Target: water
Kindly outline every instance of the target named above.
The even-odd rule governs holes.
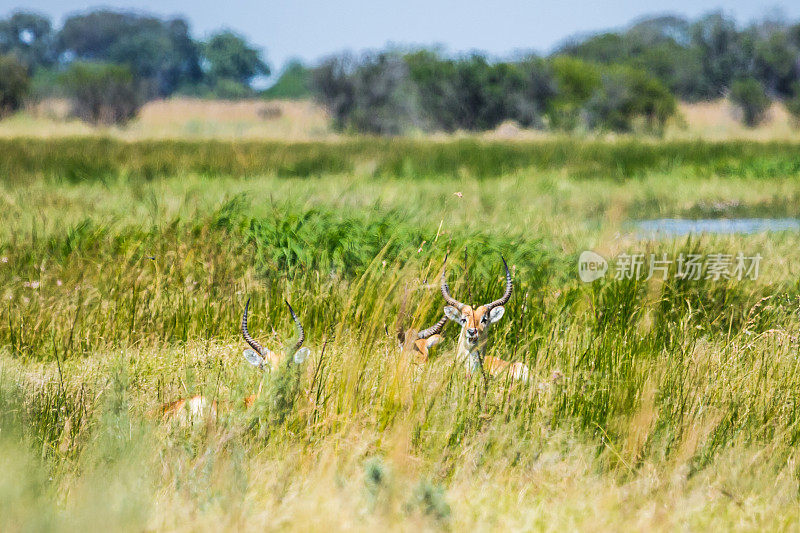
[[[691,234],[709,233],[714,234],[749,234],[767,232],[790,231],[800,231],[800,219],[792,218],[734,218],[732,219],[701,219],[697,220],[677,219],[659,219],[638,221],[634,223],[636,228],[642,236],[653,237],[661,237],[684,236]]]

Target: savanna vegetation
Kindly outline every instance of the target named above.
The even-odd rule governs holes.
[[[69,96],[75,103],[75,115],[88,121],[125,123],[144,101],[175,96],[234,99],[251,98],[312,98],[326,105],[335,127],[341,131],[391,135],[425,132],[485,131],[510,120],[526,128],[562,132],[630,132],[661,136],[668,120],[675,116],[677,100],[696,102],[731,96],[743,124],[754,128],[765,118],[770,102],[781,102],[789,112],[797,116],[800,81],[800,23],[771,17],[743,26],[722,12],[712,12],[693,20],[675,16],[648,17],[634,22],[622,30],[599,32],[571,38],[548,54],[527,53],[497,59],[482,53],[462,54],[431,48],[392,48],[361,53],[338,53],[309,66],[292,59],[280,71],[273,86],[263,90],[255,89],[272,71],[264,52],[231,30],[221,30],[202,40],[195,38],[186,19],[102,9],[70,14],[59,28],[45,15],[18,9],[0,20],[0,54],[10,57],[0,62],[2,70],[11,59],[27,71],[28,99]],[[100,121],[87,107],[110,109]],[[110,86],[107,91],[97,94],[98,79]],[[89,62],[102,75],[86,76]],[[125,77],[124,90],[120,90],[120,77]]]
[[[263,57],[263,52],[249,43],[240,35],[227,29],[215,32],[205,40],[195,39],[191,34],[188,22],[180,17],[164,19],[153,15],[103,9],[74,13],[67,17],[60,28],[54,27],[48,16],[32,11],[16,10],[0,21],[0,53],[10,56],[27,70],[32,88],[31,98],[69,96],[80,106],[113,104],[123,107],[138,102],[178,94],[207,97],[238,98],[253,96],[255,92],[250,86],[254,78],[271,73]],[[97,85],[97,75],[86,76],[90,68],[116,80],[109,92],[113,92],[123,71],[128,86],[125,93],[106,96],[104,101],[90,91]],[[74,72],[77,63],[82,72]],[[79,109],[75,115],[85,118]]]
[[[561,131],[592,130],[659,134],[675,111],[675,99],[692,102],[732,95],[743,123],[751,128],[761,122],[771,101],[787,101],[790,112],[795,113],[800,76],[800,25],[773,17],[743,27],[720,11],[691,20],[675,16],[649,17],[635,22],[621,31],[598,32],[569,39],[547,56],[528,55],[510,60],[491,60],[480,54],[453,57],[434,50],[390,50],[357,56],[342,54],[330,57],[314,70],[315,90],[330,109],[338,128],[391,135],[415,129],[425,131],[486,130],[510,119],[526,127]]]
[[[537,143],[435,142],[358,139],[337,143],[120,142],[105,139],[13,140],[1,141],[0,229],[0,529],[353,529],[743,529],[791,529],[798,521],[800,412],[798,235],[792,232],[648,240],[637,235],[630,222],[652,217],[797,216],[800,194],[798,148],[786,143],[658,143],[557,141]],[[489,354],[528,364],[532,378],[527,384],[466,375],[452,357],[458,328],[449,323],[431,361],[421,365],[397,350],[395,328],[427,328],[443,313],[438,281],[447,251],[452,290],[466,300],[485,303],[502,293],[501,253],[512,268],[516,286],[503,318],[491,332]],[[587,248],[611,258],[623,252],[762,255],[757,279],[616,280],[612,274],[590,284],[577,279],[577,256]],[[273,349],[290,340],[291,324],[282,300],[288,299],[301,317],[312,354],[303,365],[261,375],[243,360],[239,323],[246,298],[251,298],[250,332]],[[196,392],[219,400],[219,417],[185,426],[161,421],[159,405]],[[246,411],[239,400],[260,387],[264,392],[254,407]]]

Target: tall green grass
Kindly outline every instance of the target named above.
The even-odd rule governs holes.
[[[635,178],[650,172],[668,172],[676,170],[693,175],[716,175],[768,178],[797,176],[800,171],[800,149],[795,143],[739,141],[735,142],[675,141],[657,143],[626,140],[614,141],[578,141],[571,139],[530,142],[508,142],[465,140],[433,142],[426,140],[392,139],[365,139],[305,143],[196,141],[146,141],[128,142],[103,138],[23,139],[0,139],[0,174],[4,180],[22,181],[43,176],[69,182],[112,179],[117,177],[149,179],[188,174],[239,176],[270,174],[288,177],[317,177],[323,175],[358,172],[384,178],[457,177],[491,178],[527,169],[558,171],[579,178]]]
[[[796,278],[798,235],[784,234],[641,241],[626,228],[632,217],[667,216],[719,201],[740,213],[800,193],[796,180],[743,171],[696,178],[690,164],[665,171],[656,165],[628,182],[607,171],[590,181],[570,172],[521,170],[491,179],[459,176],[350,174],[334,166],[314,180],[287,177],[276,168],[247,180],[183,168],[175,177],[124,180],[121,162],[110,167],[111,178],[56,182],[44,167],[0,185],[0,201],[7,223],[0,231],[0,452],[0,521],[3,529],[109,526],[116,529],[399,528],[678,528],[783,527],[797,518],[800,369],[797,360],[799,287]],[[395,327],[424,328],[442,316],[439,276],[446,254],[453,293],[478,304],[502,293],[501,253],[513,268],[516,288],[503,319],[491,332],[490,355],[527,363],[534,379],[527,385],[467,378],[453,359],[457,328],[449,323],[431,361],[419,366],[396,348]],[[589,247],[610,256],[625,250],[651,253],[760,253],[764,258],[759,280],[578,281],[577,254]],[[303,320],[313,357],[303,366],[262,377],[243,361],[238,329],[244,302],[252,296],[250,331],[273,350],[292,336],[292,325],[282,301],[288,298]],[[219,400],[220,420],[183,427],[161,423],[158,405],[196,392]],[[731,167],[741,166],[752,156],[724,145]],[[240,399],[260,387],[264,392],[254,409],[244,410]],[[542,149],[489,144],[478,151]],[[766,151],[788,166],[792,152]],[[141,150],[143,145],[113,145],[111,150]],[[424,150],[455,150],[454,145],[432,145]],[[410,314],[399,315],[404,297]]]

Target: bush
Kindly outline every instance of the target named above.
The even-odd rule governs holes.
[[[30,79],[26,68],[22,65],[11,55],[2,55],[0,58],[0,118],[19,109],[22,105],[25,97],[30,89]]]
[[[123,124],[135,116],[141,105],[140,90],[129,68],[125,66],[101,63],[74,62],[61,77],[61,81],[67,93],[73,99],[73,113],[81,119],[94,124]]]
[[[551,60],[556,86],[556,94],[547,107],[552,126],[561,129],[569,130],[578,127],[581,109],[591,96],[601,85],[601,74],[599,69],[596,65],[577,59],[561,56]]]
[[[378,134],[398,134],[413,128],[451,132],[457,130],[480,131],[495,128],[504,121],[512,120],[524,127],[574,129],[580,126],[629,132],[638,118],[649,132],[660,132],[676,107],[675,98],[658,79],[642,70],[630,67],[599,65],[568,57],[559,57],[548,60],[533,57],[517,62],[492,62],[478,54],[456,59],[443,58],[433,51],[422,50],[400,56],[394,53],[367,55],[358,61],[351,56],[335,57],[323,63],[314,73],[315,91],[330,111],[338,128]]]
[[[601,85],[596,89],[584,108],[586,121],[589,128],[607,129],[615,131],[631,131],[636,119],[641,118],[647,131],[655,133],[662,132],[666,122],[675,112],[676,106],[675,99],[666,87],[656,79],[637,69],[622,67],[612,67],[601,75]]]
[[[554,84],[551,71],[544,61],[533,59],[518,63],[492,63],[482,56],[476,54],[457,60],[442,59],[432,52],[423,50],[404,57],[416,90],[420,114],[424,119],[428,128],[449,131],[460,129],[476,131],[493,129],[506,120],[513,120],[526,127],[540,127],[544,125],[543,115],[545,106],[554,93]]]
[[[266,76],[270,75],[270,68],[263,60],[261,50],[251,47],[243,37],[233,32],[226,30],[213,35],[203,47],[203,54],[207,67],[207,77],[214,83],[223,79],[235,81],[243,85],[249,85],[255,77],[262,75]]]
[[[299,99],[308,97],[311,93],[312,74],[310,69],[306,67],[299,61],[295,60],[289,62],[275,84],[261,93],[264,98],[277,99]]]
[[[332,115],[335,128],[384,135],[396,135],[420,126],[416,97],[416,89],[410,79],[408,66],[398,54],[389,52],[376,54],[366,54],[359,62],[348,55],[329,58],[313,73],[313,84],[317,94]]]
[[[770,104],[770,100],[760,82],[752,78],[745,78],[734,82],[731,87],[730,94],[731,101],[741,110],[743,122],[747,127],[753,127],[759,124],[763,119]]]
[[[482,56],[475,54],[461,59],[445,59],[430,51],[422,50],[404,55],[392,52],[366,55],[359,60],[347,55],[330,58],[314,71],[313,84],[316,93],[329,110],[338,128],[378,134],[399,134],[414,128],[449,131],[460,130],[480,131],[494,128],[506,120],[513,120],[526,127],[544,127],[544,114],[549,100],[555,93],[555,82],[546,61],[533,59],[518,63],[492,63]]]

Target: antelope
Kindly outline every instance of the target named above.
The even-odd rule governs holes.
[[[444,339],[440,333],[448,320],[446,315],[431,327],[416,333],[416,337],[411,344],[414,350],[419,354],[420,362],[427,362],[429,355],[429,349],[441,342]],[[404,329],[398,327],[397,337],[399,346],[401,351],[406,349],[406,333]]]
[[[305,337],[303,326],[288,301],[285,302],[293,319],[297,333],[297,341],[281,356],[261,345],[250,336],[247,326],[250,299],[248,298],[242,318],[241,329],[244,340],[253,349],[246,349],[243,354],[247,362],[261,371],[276,371],[284,360],[288,365],[295,364],[302,364],[307,358],[310,350],[306,347],[302,347]],[[194,420],[202,419],[207,416],[213,419],[217,417],[217,400],[209,401],[204,395],[195,395],[188,398],[181,399],[162,405],[161,412],[164,418],[178,420],[184,423]],[[258,391],[244,398],[243,403],[247,409],[254,404],[261,392],[261,384]]]
[[[398,315],[397,326],[397,340],[400,351],[413,350],[419,355],[418,362],[422,363],[427,362],[429,355],[429,349],[441,342],[443,338],[440,334],[448,320],[445,315],[435,324],[431,327],[417,332],[412,342],[408,346],[406,329],[403,324],[406,314],[405,310],[408,294],[408,286],[403,297]]]
[[[443,272],[442,277],[441,293],[448,305],[444,308],[445,317],[459,324],[462,328],[459,336],[456,357],[457,362],[464,363],[467,375],[471,375],[473,371],[478,370],[487,373],[492,376],[497,376],[507,372],[515,380],[528,381],[529,371],[526,365],[520,362],[512,363],[495,357],[485,356],[489,326],[498,322],[503,316],[505,312],[504,306],[509,300],[513,290],[513,281],[505,259],[501,257],[505,269],[506,283],[505,291],[501,298],[492,302],[475,308],[459,301],[451,296],[446,276],[446,268]]]

